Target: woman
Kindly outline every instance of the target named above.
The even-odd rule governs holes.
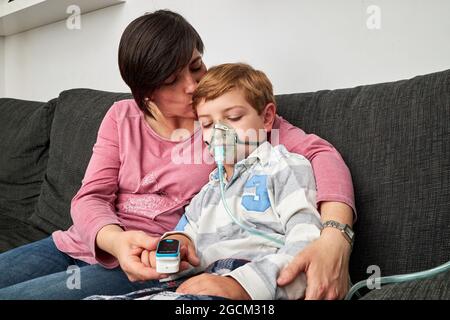
[[[214,164],[210,162],[174,163],[173,158],[174,150],[191,153],[192,147],[201,142],[201,132],[194,124],[195,117],[190,101],[197,84],[207,71],[202,61],[203,43],[195,29],[181,16],[173,12],[161,10],[136,19],[124,30],[119,47],[119,66],[122,77],[131,89],[134,99],[116,102],[107,113],[100,127],[92,156],[80,189],[71,202],[71,213],[74,225],[66,231],[57,231],[50,237],[0,254],[0,299],[79,299],[95,294],[116,295],[152,286],[152,280],[160,277],[140,261],[142,251],[154,249],[161,234],[175,226],[189,201],[207,181]],[[281,119],[275,127],[280,133],[279,141],[291,151],[302,154],[312,162],[318,190],[317,199],[322,221],[334,220],[351,226],[353,219],[353,191],[350,174],[338,152],[327,142],[314,135],[308,135]],[[302,251],[280,275],[279,285],[285,285],[293,280],[298,273],[306,271],[308,284],[306,299],[334,299],[343,297],[348,289],[348,265],[351,247],[339,230],[325,227],[319,239]],[[232,294],[219,285],[209,284],[208,292],[201,293],[233,298]],[[68,266],[78,266],[73,273],[68,273]],[[190,294],[196,294],[198,289],[192,288]]]

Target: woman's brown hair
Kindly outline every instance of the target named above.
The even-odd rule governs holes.
[[[147,106],[145,99],[163,84],[165,80],[188,64],[195,48],[202,54],[204,48],[203,43],[198,33],[187,20],[177,13],[166,10],[160,10],[144,15],[136,19],[129,24],[123,33],[120,41],[118,59],[119,67],[122,78],[130,88],[134,98],[139,107],[145,114],[152,116]]]

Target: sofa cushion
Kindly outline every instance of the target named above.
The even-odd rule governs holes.
[[[32,214],[41,189],[41,185],[46,169],[48,157],[49,135],[55,105],[48,103],[2,98],[0,103],[0,216],[6,216],[21,221],[26,221]]]
[[[49,234],[24,222],[18,220],[7,216],[0,216],[0,253],[4,252],[11,249],[42,239],[48,236]]]
[[[382,285],[380,289],[374,289],[362,297],[362,300],[425,300],[423,299],[432,300],[450,300],[450,272],[445,272],[430,278],[426,279],[394,284]]]
[[[354,248],[351,259],[351,275],[354,282],[370,276],[366,271],[369,265],[379,265],[382,276],[423,270],[431,268],[450,260],[450,70],[395,82],[361,86],[349,89],[328,90],[310,93],[277,96],[278,111],[284,118],[308,132],[313,132],[332,143],[340,152],[352,172],[358,218],[355,227],[356,235]]]
[[[130,94],[106,92],[88,89],[75,89],[62,92],[57,100],[50,136],[49,159],[47,169],[40,196],[35,211],[30,220],[33,225],[49,233],[60,229],[65,230],[72,224],[70,213],[70,206],[71,200],[81,186],[81,182],[90,159],[100,124],[107,111],[115,101],[131,98]]]

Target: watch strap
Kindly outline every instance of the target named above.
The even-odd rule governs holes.
[[[328,220],[322,224],[322,228],[331,227],[340,230],[346,240],[350,243],[351,247],[353,247],[354,239],[354,232],[351,227],[347,224],[344,224],[334,220]]]

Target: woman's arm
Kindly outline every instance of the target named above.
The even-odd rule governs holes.
[[[118,265],[117,259],[107,251],[97,245],[97,233],[104,227],[108,225],[114,225],[119,229],[120,222],[116,213],[114,204],[116,199],[116,194],[118,190],[118,177],[120,165],[119,147],[118,128],[115,113],[114,104],[106,114],[100,126],[97,136],[96,142],[93,148],[93,152],[84,176],[81,187],[71,202],[71,215],[74,225],[81,237],[83,242],[87,244],[91,252],[98,262],[107,267],[114,267]]]
[[[288,151],[302,155],[310,161],[313,169],[317,187],[317,207],[320,208],[322,202],[339,202],[347,204],[353,211],[351,218],[356,212],[354,202],[354,197],[353,186],[350,171],[346,165],[339,152],[327,141],[313,134],[307,134],[302,130],[294,126],[277,115],[274,123],[271,135],[271,141],[273,145],[280,144],[284,145]]]
[[[99,263],[108,268],[112,268],[119,265],[131,281],[154,279],[160,278],[158,274],[142,264],[140,260],[140,255],[143,249],[151,250],[155,248],[159,239],[151,237],[141,231],[124,231],[116,212],[115,203],[119,187],[118,180],[120,167],[119,142],[119,130],[115,107],[113,106],[106,114],[100,126],[91,158],[84,177],[82,186],[72,200],[71,205],[71,214],[74,225],[83,240],[88,246],[92,254]]]

